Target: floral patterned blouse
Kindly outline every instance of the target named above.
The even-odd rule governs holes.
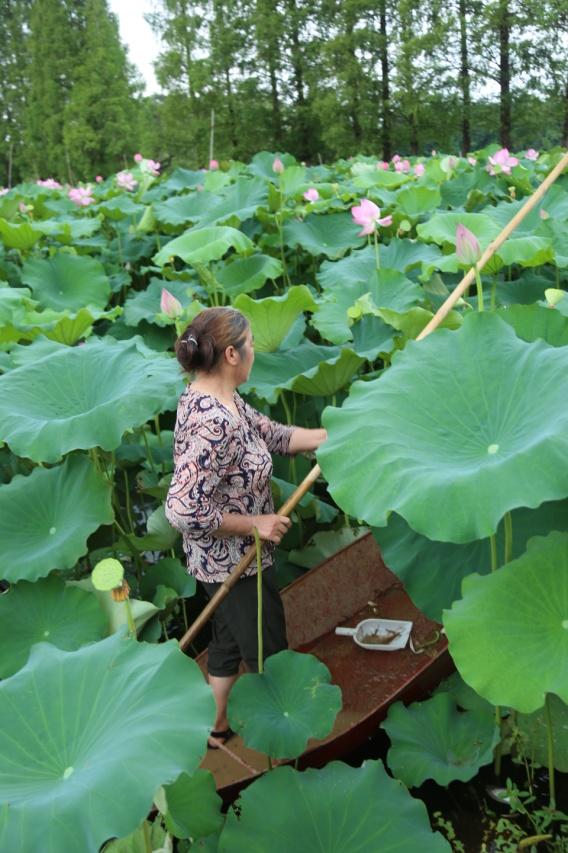
[[[216,537],[212,534],[221,525],[224,513],[256,515],[274,512],[271,490],[272,462],[270,452],[286,454],[293,428],[277,424],[251,407],[235,392],[234,401],[239,413],[238,417],[215,397],[193,390],[189,384],[179,399],[174,437],[174,472],[166,501],[166,516],[171,525],[182,532],[188,572],[203,582],[223,582],[253,542],[255,538],[235,536]],[[262,567],[267,568],[272,564],[274,545],[264,541]],[[256,560],[243,575],[256,574]]]

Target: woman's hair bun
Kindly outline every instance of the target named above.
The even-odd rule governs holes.
[[[198,370],[208,372],[214,368],[225,349],[230,346],[240,349],[244,345],[249,327],[248,321],[242,313],[233,308],[219,308],[206,308],[199,313],[179,337],[175,344],[175,351],[178,360],[183,369],[187,372]]]

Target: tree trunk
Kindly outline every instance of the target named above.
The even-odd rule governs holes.
[[[459,0],[460,45],[460,85],[462,96],[462,155],[466,155],[471,149],[470,117],[471,111],[470,84],[470,75],[467,36],[467,13],[466,0]]]
[[[301,160],[306,160],[310,158],[309,143],[306,119],[306,105],[304,87],[304,75],[298,21],[298,12],[296,0],[288,0],[288,17],[292,46],[291,54],[293,79],[296,93],[296,115],[297,119],[299,155]]]
[[[565,90],[564,105],[564,121],[563,125],[561,145],[564,147],[568,147],[568,80],[567,78]]]
[[[384,160],[389,161],[392,155],[392,146],[391,131],[392,125],[390,107],[390,82],[389,78],[390,72],[388,53],[388,41],[386,7],[386,0],[381,0],[380,5],[380,32],[381,36],[380,45],[381,79],[382,113],[382,156]]]
[[[511,104],[510,81],[510,13],[508,0],[500,0],[499,11],[499,34],[500,56],[499,74],[500,92],[500,140],[503,147],[511,149]]]

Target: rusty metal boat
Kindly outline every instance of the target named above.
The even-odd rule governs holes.
[[[315,655],[331,672],[332,682],[340,686],[344,703],[330,735],[323,740],[311,740],[298,762],[299,767],[320,767],[351,752],[376,732],[390,705],[399,700],[410,702],[421,698],[453,670],[445,636],[439,633],[440,626],[429,619],[416,608],[406,593],[401,582],[383,563],[379,549],[371,533],[358,539],[299,578],[282,591],[290,648]],[[219,792],[226,801],[234,799],[238,792],[267,769],[266,756],[246,747],[237,735],[220,750],[208,751],[202,766],[212,772]],[[355,626],[359,621],[376,616],[383,618],[412,621],[413,652],[410,646],[387,654],[365,650],[343,637],[334,635],[337,625]],[[196,659],[206,672],[207,652]]]

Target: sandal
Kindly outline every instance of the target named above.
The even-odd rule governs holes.
[[[228,729],[220,731],[212,730],[209,736],[217,739],[221,741],[224,746],[236,733],[230,728],[226,728]],[[221,747],[211,744],[208,740],[207,748],[213,750],[217,750]]]

